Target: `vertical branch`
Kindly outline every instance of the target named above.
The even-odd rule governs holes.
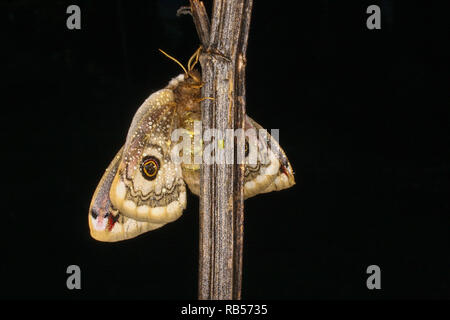
[[[234,128],[245,128],[246,103],[245,78],[246,54],[252,7],[252,0],[248,0],[243,2],[243,11],[242,15],[240,35],[238,39],[237,50],[235,65],[235,119]],[[234,228],[234,251],[233,264],[234,268],[233,273],[233,289],[232,298],[241,300],[242,276],[243,243],[244,229],[244,187],[243,183],[244,179],[244,164],[235,165],[234,192],[235,205]],[[238,145],[245,146],[245,136],[238,137]]]
[[[202,95],[206,97],[213,97],[214,101],[207,99],[202,102],[202,116],[203,130],[214,128],[224,133],[226,129],[243,129],[245,120],[245,58],[252,5],[252,0],[214,0],[212,20],[210,24],[202,2],[198,0],[191,0],[192,15],[204,49],[200,59],[204,84]],[[199,299],[241,299],[243,236],[243,186],[244,164],[202,164],[200,199],[200,246],[199,269]],[[237,142],[234,146],[234,155],[239,154],[237,148],[244,148],[245,136],[237,137]],[[216,147],[221,143],[213,138],[210,143],[214,143]]]

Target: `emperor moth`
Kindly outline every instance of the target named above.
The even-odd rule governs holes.
[[[194,121],[201,121],[201,111],[200,107],[202,80],[199,72],[192,67],[197,63],[199,51],[189,61],[187,70],[179,63],[186,72],[172,79],[166,87],[150,95],[135,113],[124,144],[106,170],[95,191],[90,205],[88,218],[91,236],[98,241],[114,242],[133,238],[141,234],[158,228],[179,218],[186,207],[187,198],[186,185],[197,196],[200,191],[200,166],[172,161],[171,152],[174,145],[171,139],[171,132],[177,128],[183,128],[189,132],[193,132]],[[295,184],[294,174],[291,165],[277,141],[268,135],[272,147],[266,155],[267,161],[247,162],[248,152],[245,153],[244,198],[248,198],[258,194],[288,188]],[[245,130],[258,130],[263,128],[247,115],[245,121]],[[262,143],[265,138],[259,137],[257,143]]]

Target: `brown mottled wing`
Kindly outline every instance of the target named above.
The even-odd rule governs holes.
[[[291,166],[284,152],[276,140],[255,121],[246,115],[245,130],[247,132],[255,130],[257,138],[256,143],[248,142],[249,146],[250,151],[246,157],[246,163],[244,175],[244,198],[248,198],[258,194],[285,189],[290,187],[295,184],[294,174]],[[252,150],[258,154],[257,160],[251,156]],[[248,141],[252,141],[251,139],[247,138]]]
[[[88,220],[91,236],[95,239],[100,241],[111,242],[119,241],[132,238],[142,233],[156,229],[164,225],[164,223],[161,224],[138,221],[124,216],[113,207],[109,198],[109,194],[112,182],[117,172],[118,167],[121,161],[123,152],[123,147],[122,147],[106,170],[94,193],[89,210]]]
[[[285,189],[290,187],[295,184],[294,174],[291,166],[284,152],[275,139],[269,134],[263,135],[259,135],[259,130],[264,130],[261,126],[248,116],[246,116],[245,128],[246,134],[255,130],[257,134],[255,139],[250,139],[247,135],[246,139],[249,151],[245,159],[244,186],[244,198],[248,198],[258,194]],[[182,165],[184,179],[193,194],[199,195],[200,189],[200,165]]]
[[[245,169],[244,188],[244,197],[248,198],[258,194],[282,190],[290,187],[295,184],[294,172],[288,158],[279,144],[268,132],[266,135],[258,135],[258,147],[259,158],[266,159],[266,161],[260,161],[256,164],[251,164],[247,162]],[[250,129],[263,130],[265,129],[247,115],[245,124],[246,130]]]
[[[116,241],[131,238],[145,232],[159,227],[180,217],[186,205],[186,190],[182,175],[180,164],[176,164],[171,161],[170,155],[172,130],[177,124],[177,115],[172,89],[163,89],[151,95],[137,111],[132,121],[122,153],[115,158],[99,184],[92,203],[90,213],[91,217],[90,222],[92,236],[98,240],[107,241]],[[120,235],[112,236],[111,233],[115,228],[120,232],[121,223],[127,223],[128,228]],[[145,165],[148,161],[154,162],[149,176]],[[112,228],[99,217],[111,217]],[[109,213],[100,207],[109,208]]]

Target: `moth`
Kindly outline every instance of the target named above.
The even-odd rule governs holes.
[[[175,61],[183,68],[184,72],[171,80],[166,87],[150,95],[139,108],[135,114],[128,132],[124,146],[120,149],[104,173],[93,195],[88,214],[88,220],[91,236],[98,241],[112,242],[130,239],[149,231],[154,230],[178,219],[186,207],[187,197],[186,184],[194,195],[200,195],[200,165],[172,162],[171,153],[174,144],[171,139],[171,132],[176,128],[183,128],[192,134],[194,122],[202,120],[200,107],[202,80],[199,71],[194,68],[199,56],[199,50],[191,57],[186,68],[178,61],[161,50],[167,56]],[[265,139],[269,139],[273,147],[264,155],[268,161],[249,162],[249,149],[254,148],[246,142],[244,168],[244,199],[263,193],[289,188],[295,184],[294,174],[291,166],[283,150],[271,136],[258,137],[257,144],[266,143]],[[246,115],[244,130],[255,129],[262,129],[262,126]]]

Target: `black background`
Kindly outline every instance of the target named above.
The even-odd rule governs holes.
[[[247,88],[247,112],[266,128],[280,128],[280,142],[295,169],[297,184],[289,190],[259,196],[246,200],[243,299],[446,299],[450,298],[449,137],[449,86],[448,15],[432,1],[328,1],[302,1],[298,7],[287,1],[255,1],[248,49]],[[197,295],[198,233],[198,199],[190,194],[186,211],[178,221],[132,240],[118,243],[100,243],[90,238],[87,218],[90,199],[103,171],[123,143],[134,112],[149,94],[163,87],[182,70],[156,50],[161,48],[185,62],[200,44],[190,16],[176,17],[176,9],[188,1],[144,1],[2,1],[0,13],[2,46],[2,127],[2,225],[0,298],[57,299],[195,299]],[[382,7],[382,30],[366,29],[366,7],[372,3]],[[66,268],[73,263],[82,269],[82,290],[66,289]],[[66,29],[66,7],[78,3],[82,12],[81,30]],[[381,267],[381,290],[366,289],[366,268],[373,263]]]

